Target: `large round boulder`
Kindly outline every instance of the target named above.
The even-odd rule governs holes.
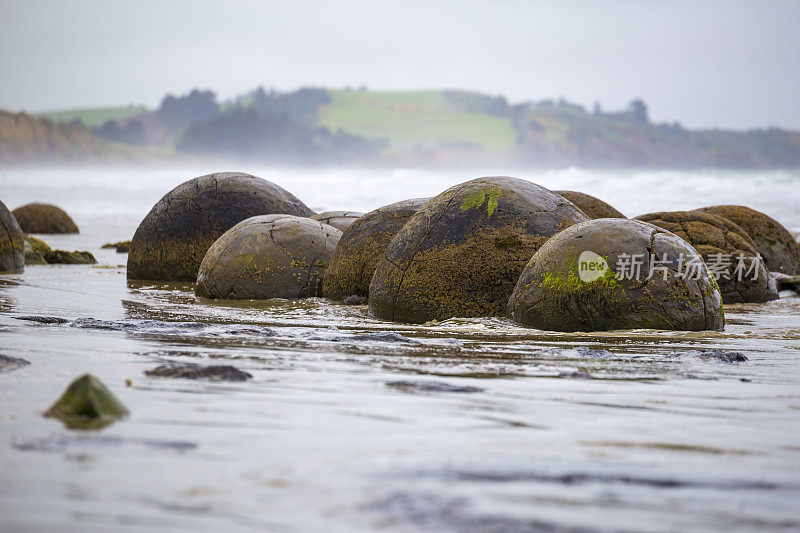
[[[341,231],[331,226],[306,218],[287,215],[274,214],[253,217],[242,221],[226,232],[210,247],[199,268],[195,293],[206,298],[225,299],[259,299],[282,298],[290,299],[321,296],[323,276],[341,236]]]
[[[586,214],[590,219],[609,218],[626,218],[622,213],[609,204],[593,196],[578,191],[560,190],[555,192],[561,195],[574,204]]]
[[[327,211],[315,214],[309,218],[334,227],[344,232],[354,222],[364,214],[364,213],[344,211]]]
[[[428,202],[431,198],[422,198],[402,201],[378,208],[362,216],[344,231],[325,274],[323,286],[323,293],[325,297],[335,300],[365,301],[369,291],[369,286],[376,267],[386,248],[397,233],[415,213]]]
[[[716,215],[729,220],[741,227],[752,239],[756,248],[763,258],[768,270],[772,272],[779,272],[792,275],[800,273],[800,246],[789,231],[781,224],[767,215],[748,207],[736,205],[719,205],[699,209],[695,211]]]
[[[724,319],[721,296],[718,286],[697,252],[683,239],[661,228],[638,220],[616,219],[597,219],[572,226],[548,240],[532,257],[518,281],[508,304],[509,316],[519,323],[540,329],[571,332],[641,328],[696,331],[724,329]]]
[[[417,323],[454,317],[504,316],[508,299],[523,268],[532,255],[548,238],[569,226],[588,219],[579,209],[561,196],[526,180],[508,177],[484,177],[456,185],[432,199],[410,219],[389,244],[374,273],[369,290],[369,309],[372,314],[383,319]]]
[[[203,176],[187,181],[166,194],[152,209],[138,227],[130,244],[127,266],[128,279],[175,281],[195,281],[200,263],[210,246],[226,231],[242,220],[262,214],[286,214],[306,217],[314,214],[309,208],[289,192],[270,182],[248,174],[238,173],[217,173]]]
[[[674,212],[659,212],[638,216],[636,219],[653,224],[677,235],[689,243],[701,255],[709,270],[719,284],[724,303],[765,302],[779,298],[774,279],[770,276],[752,240],[744,230],[729,220],[718,216],[694,211],[676,211]]]
[[[55,205],[42,203],[30,203],[14,209],[13,214],[18,222],[21,229],[26,233],[51,234],[66,234],[79,232],[77,225],[65,211]]]
[[[23,272],[25,264],[24,239],[23,233],[16,219],[3,203],[0,201],[0,272]]]

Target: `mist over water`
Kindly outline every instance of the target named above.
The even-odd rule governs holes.
[[[113,167],[22,169],[0,169],[0,196],[10,209],[31,201],[53,202],[63,207],[77,220],[97,218],[118,222],[133,231],[152,206],[167,192],[184,181],[208,173],[222,171],[242,171],[269,180],[289,190],[315,211],[334,210],[368,211],[404,199],[435,196],[452,185],[481,176],[506,175],[523,178],[553,190],[575,190],[598,196],[630,217],[657,211],[687,210],[710,205],[741,204],[767,213],[793,231],[800,231],[800,213],[794,206],[800,194],[800,171],[743,171],[710,169],[705,171],[635,170],[590,170],[575,168],[556,170],[530,170],[510,168],[479,168],[468,174],[462,170],[440,170],[405,168],[346,168],[310,169],[233,165],[229,168],[195,166],[184,168],[170,167],[166,169]]]

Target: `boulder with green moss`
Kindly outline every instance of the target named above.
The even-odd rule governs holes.
[[[724,303],[755,303],[771,301],[778,298],[778,293],[774,279],[769,274],[752,240],[744,230],[729,220],[715,215],[694,211],[654,212],[635,218],[650,223],[674,233],[688,242],[700,254],[719,284]]]
[[[225,299],[258,299],[285,298],[289,299],[322,296],[323,275],[341,236],[341,231],[333,227],[307,218],[288,215],[262,215],[242,221],[226,232],[210,247],[199,268],[196,287],[197,294],[206,298]]]
[[[579,209],[559,195],[528,181],[510,177],[484,177],[456,185],[430,200],[425,206],[412,216],[387,247],[374,273],[369,290],[369,310],[375,316],[389,320],[417,323],[454,317],[501,316],[505,314],[508,299],[521,272],[532,255],[549,238],[565,228],[588,219]]]
[[[397,233],[414,214],[428,202],[430,198],[421,198],[402,201],[378,208],[360,217],[344,231],[325,274],[323,285],[323,293],[325,297],[335,300],[357,303],[365,302],[369,292],[369,286],[376,267],[386,248]]]
[[[129,251],[131,241],[118,241],[120,242],[102,244],[101,249],[114,249],[118,253],[128,253]]]
[[[343,232],[359,218],[363,215],[363,213],[346,211],[327,211],[315,214],[310,217],[312,219],[334,227]]]
[[[700,212],[719,216],[729,220],[742,228],[752,239],[756,248],[763,258],[767,269],[771,272],[778,272],[790,275],[800,274],[800,246],[789,231],[781,224],[767,215],[748,207],[736,205],[718,205],[695,210]]]
[[[27,239],[25,239],[24,244],[24,261],[26,266],[33,265],[45,265],[48,263],[43,256],[36,252]]]
[[[218,173],[204,176],[187,181],[171,191],[158,202],[139,225],[131,241],[127,266],[127,277],[134,280],[191,281],[196,279],[199,266],[210,246],[225,232],[241,221],[253,216],[269,214],[285,214],[307,217],[315,214],[297,198],[282,188],[270,182],[248,174],[238,173]]]
[[[129,414],[128,410],[99,379],[90,374],[86,374],[73,381],[59,399],[45,412],[44,416],[60,419],[67,427],[74,429],[97,429],[105,426]]]
[[[30,203],[14,209],[13,213],[23,231],[27,233],[52,234],[61,234],[78,233],[79,231],[77,226],[70,216],[62,209],[52,204],[38,203]]]
[[[7,272],[12,273],[24,271],[25,261],[24,242],[23,233],[15,218],[2,202],[0,202],[0,273]]]
[[[574,204],[586,214],[590,219],[609,218],[626,218],[622,213],[609,204],[600,199],[582,192],[565,190],[553,191],[558,193]]]
[[[43,257],[47,255],[47,253],[51,252],[52,248],[42,240],[27,234],[24,237],[26,242],[28,243],[35,252]]]
[[[577,224],[552,237],[534,254],[518,281],[508,304],[509,316],[519,323],[539,329],[570,332],[645,328],[653,329],[699,331],[724,329],[724,319],[721,292],[698,252],[688,243],[676,235],[656,226],[636,220],[616,219],[600,219]]]
[[[93,255],[87,251],[75,251],[53,250],[48,253],[44,257],[48,264],[96,264],[97,262]]]

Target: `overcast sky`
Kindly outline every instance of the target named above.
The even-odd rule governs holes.
[[[337,0],[228,1],[74,1],[0,0],[0,108],[31,111],[138,103],[156,107],[165,93],[183,93],[194,87],[213,89],[222,100],[261,85],[287,90],[306,85],[334,87],[366,85],[373,89],[463,88],[504,95],[513,101],[563,97],[590,107],[598,99],[606,110],[624,106],[631,98],[644,98],[655,121],[679,121],[688,127],[760,127],[774,125],[800,129],[800,1],[757,0],[589,1],[401,1],[393,2]]]

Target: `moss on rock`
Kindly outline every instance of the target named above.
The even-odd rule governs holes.
[[[87,251],[75,251],[71,252],[62,250],[53,250],[45,255],[44,258],[48,264],[96,264],[97,262],[93,255]]]
[[[533,255],[519,279],[508,303],[509,316],[517,322],[540,329],[560,331],[590,331],[624,329],[721,330],[724,326],[721,295],[717,286],[698,253],[683,239],[658,227],[637,220],[617,219],[600,219],[581,223],[568,228],[552,237]],[[680,275],[680,257],[696,265],[697,279]]]
[[[800,273],[800,247],[788,230],[778,222],[765,214],[745,206],[733,205],[718,205],[695,210],[699,212],[716,215],[731,221],[743,229],[751,238],[756,248],[763,258],[767,269],[772,272],[778,272],[791,275]]]
[[[118,241],[120,242],[102,244],[101,249],[109,249],[113,248],[118,253],[128,253],[129,251],[131,241]]]
[[[0,204],[0,273],[6,272],[10,273],[23,272],[25,264],[25,257],[23,233],[17,221],[13,215],[1,201]]]
[[[724,303],[765,302],[779,298],[775,284],[749,235],[740,227],[729,220],[712,214],[695,211],[676,211],[674,212],[660,212],[641,215],[635,218],[655,225],[673,233],[690,243],[701,256],[719,285]],[[740,260],[745,271],[737,272]]]
[[[44,413],[45,417],[59,418],[68,428],[77,429],[97,429],[105,426],[129,414],[128,410],[99,379],[90,374],[85,374],[73,381],[59,399]]]
[[[517,279],[531,256],[548,238],[569,226],[587,219],[580,210],[561,196],[528,181],[509,177],[485,177],[463,183],[449,189],[431,200],[410,219],[389,244],[374,273],[369,290],[369,309],[372,314],[383,319],[416,323],[453,317],[502,316]]]
[[[30,203],[17,208],[13,212],[22,230],[27,233],[50,234],[60,234],[79,233],[78,227],[68,214],[62,209],[52,204],[36,203]]]
[[[361,303],[368,296],[370,283],[376,267],[386,248],[397,233],[414,214],[429,201],[429,198],[407,200],[381,207],[362,216],[344,231],[325,274],[323,286],[323,295],[334,300],[344,300]]]
[[[210,246],[226,231],[241,221],[254,216],[269,214],[286,214],[306,217],[314,214],[309,208],[289,192],[270,182],[248,174],[238,173],[219,173],[202,176],[185,182],[168,193],[155,205],[138,227],[130,245],[127,267],[128,280],[192,281],[196,279],[199,266]]]
[[[209,298],[234,299],[303,298],[322,295],[323,275],[342,234],[338,229],[307,218],[284,215],[263,215],[242,221],[226,232],[210,247],[199,268],[196,289],[198,295]]]
[[[554,192],[561,195],[574,204],[591,219],[610,218],[626,218],[622,213],[609,204],[595,197],[578,191],[560,190]]]

